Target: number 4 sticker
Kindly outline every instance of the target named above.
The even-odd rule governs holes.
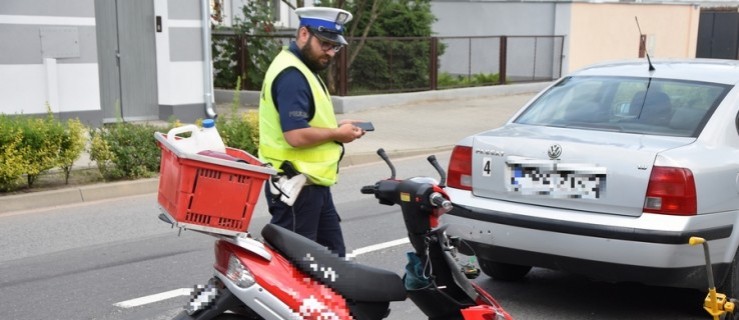
[[[492,170],[491,165],[491,157],[484,157],[482,160],[482,176],[485,177],[490,177],[491,175]]]

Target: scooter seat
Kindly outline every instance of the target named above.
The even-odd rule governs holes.
[[[308,274],[313,278],[339,293],[349,301],[360,302],[378,302],[401,301],[406,300],[406,292],[400,276],[392,272],[385,270],[359,264],[355,262],[345,260],[321,245],[303,236],[281,227],[273,224],[267,224],[262,231],[262,235],[267,245],[272,247],[294,263],[299,270]]]

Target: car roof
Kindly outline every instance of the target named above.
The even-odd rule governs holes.
[[[735,60],[707,59],[697,59],[651,60],[655,70],[650,72],[648,62],[646,58],[645,59],[608,62],[600,63],[586,67],[572,73],[571,76],[614,76],[647,77],[699,81],[733,85],[739,83],[739,61]]]

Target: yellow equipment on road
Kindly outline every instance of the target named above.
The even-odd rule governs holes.
[[[734,299],[727,300],[727,296],[722,293],[718,293],[715,286],[710,257],[708,244],[705,239],[698,237],[691,237],[689,240],[689,244],[693,246],[701,244],[703,245],[707,274],[709,285],[708,293],[704,301],[704,309],[712,316],[714,320],[718,320],[727,313],[733,313],[735,305]]]

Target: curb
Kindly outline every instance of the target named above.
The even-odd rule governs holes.
[[[389,158],[394,159],[398,159],[422,155],[430,155],[451,150],[454,146],[443,146],[439,147],[435,147],[423,149],[392,150],[385,150]],[[378,162],[382,160],[376,152],[370,152],[366,153],[361,153],[345,156],[340,163],[340,167],[346,167],[365,164]]]
[[[0,197],[0,215],[12,212],[53,207],[57,206],[82,203],[129,196],[139,195],[158,192],[159,178],[149,178],[137,180],[106,183],[101,183],[79,187],[14,195]]]

